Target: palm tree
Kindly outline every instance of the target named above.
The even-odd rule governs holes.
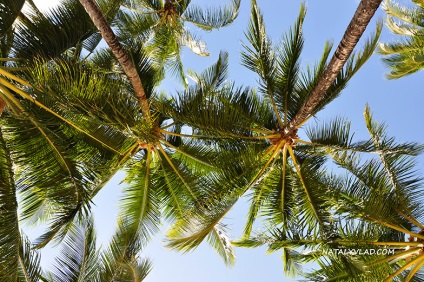
[[[20,32],[12,34],[18,38],[14,45],[13,55],[29,59],[32,68],[3,67],[1,84],[2,101],[7,101],[8,110],[2,118],[2,128],[5,128],[5,140],[2,135],[2,179],[9,181],[2,184],[2,203],[6,208],[2,210],[2,226],[11,228],[2,229],[2,243],[1,263],[9,273],[1,273],[9,281],[17,280],[14,278],[19,272],[28,272],[22,261],[26,258],[21,249],[28,244],[20,240],[17,214],[16,188],[23,192],[22,219],[33,218],[34,221],[46,218],[50,220],[50,230],[34,243],[39,247],[47,244],[52,239],[63,238],[71,228],[75,219],[80,219],[88,213],[89,203],[94,196],[115,173],[139,150],[145,148],[139,141],[132,138],[125,140],[121,138],[126,135],[114,130],[113,124],[119,120],[126,133],[128,126],[135,125],[139,116],[137,108],[126,93],[126,84],[117,84],[116,73],[109,76],[88,70],[89,65],[76,65],[79,51],[75,47],[74,55],[70,58],[66,56],[61,60],[58,59],[66,49],[73,46],[72,42],[52,48],[51,38],[47,36],[45,39],[39,27],[55,31],[50,20],[53,17],[58,22],[69,20],[67,16],[72,14],[74,2],[67,3],[65,10],[60,8],[52,14],[51,18],[39,14],[39,18],[30,19],[23,17],[24,25],[20,27]],[[138,249],[124,255],[119,263],[109,260],[106,275],[126,275],[125,268],[140,268],[132,262],[126,260],[133,258]],[[141,61],[139,70],[147,81],[147,89],[152,89],[150,84],[154,84],[148,71],[152,71],[142,53],[132,54],[136,62]],[[169,178],[176,177],[171,174],[175,173],[181,178],[181,176],[164,151],[162,157],[170,162],[165,164],[156,161],[165,171],[165,179],[159,185],[166,185]],[[91,93],[94,88],[99,95],[112,91],[111,99],[105,100],[104,97],[97,96],[97,101],[92,96],[90,102],[95,104],[82,104],[80,99],[88,98],[80,95]],[[152,125],[140,122],[136,124],[141,133]],[[84,34],[84,38],[90,31],[77,29],[71,34]],[[16,177],[16,185],[13,176],[12,164],[19,167]],[[92,113],[96,106],[101,117],[93,117]],[[114,247],[111,251],[117,259],[120,251]],[[36,269],[30,272],[37,276],[37,265],[28,267]],[[181,185],[181,180],[186,186],[189,181],[182,179],[174,185]],[[36,54],[47,58],[34,60]],[[122,245],[121,250],[130,250],[127,245]],[[107,112],[112,109],[118,116],[114,116]],[[127,141],[131,139],[136,143],[129,146]],[[126,117],[120,108],[128,109]],[[150,205],[145,199],[142,207]],[[38,36],[46,40],[40,44]],[[65,258],[68,258],[76,253],[68,253]],[[71,31],[72,29],[58,28],[61,30]],[[110,121],[109,125],[103,124],[103,121]],[[56,57],[56,63],[50,60]],[[163,197],[169,197],[162,191]],[[172,209],[172,203],[166,203]],[[77,96],[72,96],[71,93],[77,93]],[[15,61],[7,57],[7,61]],[[70,273],[62,274],[62,278]],[[11,72],[20,71],[13,75]],[[43,44],[48,47],[41,48]],[[136,237],[137,242],[141,239]],[[28,31],[34,29],[36,32]]]
[[[334,59],[327,63],[332,44],[327,43],[324,48],[324,53],[314,69],[301,74],[299,61],[303,44],[302,25],[306,10],[301,6],[299,17],[290,33],[286,35],[281,46],[274,47],[267,37],[262,17],[255,1],[252,1],[251,21],[246,36],[250,44],[244,46],[245,50],[242,54],[243,64],[259,75],[261,97],[252,90],[234,89],[234,85],[226,85],[218,92],[209,92],[208,85],[216,82],[209,80],[197,79],[201,91],[181,93],[171,106],[162,102],[160,111],[180,122],[193,128],[193,132],[199,136],[211,136],[213,147],[223,147],[229,154],[237,152],[230,167],[224,168],[225,174],[209,176],[215,193],[209,197],[209,202],[188,213],[189,218],[178,222],[171,232],[169,246],[182,250],[188,250],[198,245],[214,226],[219,223],[241,196],[250,191],[249,197],[251,205],[244,234],[245,238],[250,235],[254,221],[262,213],[271,222],[282,226],[284,232],[289,232],[294,225],[294,221],[302,227],[324,235],[329,233],[330,207],[325,196],[327,190],[326,183],[321,181],[328,150],[368,150],[361,146],[349,143],[349,137],[344,132],[345,122],[339,119],[321,129],[311,129],[307,131],[309,141],[301,140],[297,134],[298,129],[311,117],[338,96],[349,80],[370,57],[376,45],[381,26],[377,26],[377,33],[357,55],[352,55],[344,67],[337,75],[337,79],[332,81],[329,88],[324,91],[320,101],[311,109],[301,123],[297,119],[311,100],[315,101],[316,89],[322,85],[326,70],[333,69]],[[225,81],[226,65],[220,64],[210,69],[208,73],[217,73],[215,81]]]
[[[327,90],[331,87],[333,83],[337,78],[339,74],[346,62],[351,56],[352,52],[382,1],[383,0],[361,0],[361,1],[350,23],[347,28],[343,37],[325,70],[322,74],[317,84],[308,98],[297,113],[285,127],[283,131],[286,134],[291,134],[303,123],[315,113],[320,102],[324,102]]]
[[[37,217],[43,214],[48,217],[54,214],[52,221],[53,227],[39,243],[46,242],[59,233],[66,231],[63,227],[70,223],[77,215],[76,211],[81,209],[90,202],[86,189],[90,186],[95,187],[103,182],[101,175],[105,173],[104,166],[120,163],[118,156],[125,155],[120,150],[127,150],[118,135],[103,127],[101,121],[79,114],[73,109],[66,110],[63,106],[58,106],[58,100],[61,93],[60,89],[52,96],[52,88],[48,89],[42,80],[37,80],[37,71],[54,71],[51,59],[61,57],[63,53],[73,46],[73,40],[82,41],[95,32],[90,19],[86,16],[85,23],[91,24],[88,32],[83,22],[72,22],[74,15],[83,8],[76,1],[70,1],[49,14],[45,15],[36,10],[32,18],[26,17],[22,12],[4,13],[5,19],[10,25],[7,31],[13,31],[13,23],[19,16],[18,32],[12,32],[9,38],[13,42],[5,54],[4,61],[16,61],[16,65],[6,65],[1,68],[0,87],[0,98],[7,103],[8,111],[3,113],[1,122],[5,140],[9,147],[11,162],[22,169],[16,173],[16,188],[23,193],[22,218]],[[66,38],[71,42],[58,41],[54,45],[50,35]],[[97,164],[90,164],[89,157],[97,160]],[[63,125],[70,126],[65,134]],[[85,81],[73,81],[83,86]],[[83,31],[76,28],[79,24]],[[115,136],[118,140],[111,142]],[[74,133],[81,134],[78,138]],[[7,205],[12,209],[14,205]],[[41,30],[47,30],[46,34]]]
[[[35,24],[46,20],[45,26],[49,27],[47,17],[43,15],[40,21],[35,15],[20,31],[13,54],[24,54],[31,66],[13,74],[4,71],[0,96],[8,103],[8,110],[3,113],[1,121],[5,144],[10,151],[9,155],[14,167],[16,188],[22,195],[21,218],[35,222],[46,219],[49,225],[47,232],[33,243],[38,247],[42,247],[52,240],[61,240],[71,230],[74,223],[83,220],[89,213],[91,200],[118,170],[127,168],[129,185],[124,195],[122,217],[136,232],[138,240],[144,244],[156,230],[162,215],[170,219],[181,218],[187,208],[200,203],[208,193],[203,175],[213,170],[217,170],[218,158],[205,161],[201,158],[206,154],[214,155],[216,150],[205,148],[204,143],[195,140],[181,143],[182,138],[176,137],[182,129],[154,111],[156,100],[152,98],[152,117],[147,119],[130,83],[124,73],[118,68],[118,62],[108,50],[100,50],[88,58],[80,59],[77,48],[59,46],[50,49],[47,41],[44,45],[48,52],[30,36],[29,28],[40,27]],[[156,73],[140,46],[134,45],[127,47],[147,95],[153,97]],[[231,248],[220,254],[230,263],[234,260]],[[213,245],[223,251],[223,244],[229,245],[229,240],[218,239]],[[58,8],[54,16],[58,17],[69,10]],[[36,59],[28,54],[31,49],[42,55]],[[13,205],[7,205],[11,212],[17,212]],[[71,1],[69,5],[78,3]]]
[[[390,72],[386,77],[390,79],[396,79],[416,72],[420,70],[424,67],[424,58],[423,54],[424,50],[423,33],[423,28],[424,6],[422,2],[418,1],[412,1],[415,5],[412,7],[404,7],[392,1],[388,0],[384,2],[384,10],[386,11],[387,15],[386,25],[393,33],[400,36],[401,41],[397,41],[388,43],[380,43],[378,51],[380,54],[384,55],[383,60],[389,68]]]
[[[135,39],[145,46],[147,52],[163,72],[165,67],[177,76],[183,84],[188,85],[180,55],[182,47],[187,47],[196,54],[202,56],[210,56],[206,48],[206,44],[186,28],[186,23],[190,23],[199,28],[208,31],[225,27],[231,24],[237,17],[240,4],[240,0],[232,0],[230,5],[219,8],[210,8],[206,9],[198,5],[193,4],[190,0],[182,0],[178,1],[168,0],[161,1],[143,0],[128,0],[123,3],[124,8],[118,16],[119,37],[124,42],[129,39]]]
[[[337,165],[344,169],[346,173],[344,176],[324,175],[322,181],[327,183],[328,190],[327,199],[332,205],[332,233],[328,236],[318,236],[305,229],[293,227],[291,233],[284,232],[281,228],[273,226],[267,231],[258,233],[254,237],[234,242],[236,246],[249,247],[268,245],[268,251],[272,252],[282,250],[286,273],[303,275],[310,281],[393,281],[421,281],[423,275],[421,269],[424,262],[423,248],[424,230],[422,211],[422,178],[416,175],[413,157],[422,152],[424,146],[413,143],[397,143],[393,137],[387,137],[385,125],[374,122],[368,106],[365,111],[365,120],[371,139],[360,142],[362,147],[369,147],[369,151],[376,151],[379,158],[369,158],[365,161],[361,160],[362,152],[342,153],[332,150],[330,154]],[[307,274],[300,272],[300,264],[312,261],[318,262],[320,269]]]

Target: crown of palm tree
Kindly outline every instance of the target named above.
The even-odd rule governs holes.
[[[2,174],[7,182],[1,187],[8,190],[2,196],[7,207],[7,215],[2,218],[2,226],[11,226],[2,230],[2,263],[10,264],[11,277],[18,272],[19,251],[23,244],[20,240],[16,201],[16,189],[22,193],[21,218],[35,221],[48,220],[49,230],[34,243],[40,248],[54,238],[58,240],[64,237],[73,225],[88,214],[91,200],[112,176],[133,158],[134,162],[129,172],[130,186],[123,201],[123,219],[126,223],[126,229],[132,226],[138,240],[146,241],[150,233],[160,223],[156,220],[157,210],[165,209],[168,218],[176,217],[184,211],[184,206],[196,200],[200,192],[190,189],[191,184],[201,178],[193,176],[192,167],[203,173],[199,168],[213,166],[193,155],[202,146],[197,143],[188,144],[179,149],[174,140],[158,130],[179,131],[178,127],[163,123],[164,119],[157,115],[145,120],[134,97],[134,91],[121,71],[116,70],[116,61],[109,51],[99,52],[89,60],[79,61],[79,48],[71,48],[74,43],[59,44],[47,51],[43,46],[50,46],[50,36],[42,37],[41,25],[54,31],[62,30],[57,36],[65,36],[70,29],[56,29],[51,27],[65,25],[69,14],[80,5],[76,1],[69,1],[66,8],[59,8],[48,15],[35,15],[19,27],[21,31],[13,46],[12,56],[21,55],[31,67],[18,70],[8,66],[2,68],[0,97],[7,102],[8,110],[2,115]],[[129,51],[135,67],[139,73],[148,96],[153,92],[155,72],[141,48],[133,47]],[[84,43],[89,34],[95,34],[92,24],[89,28],[74,25],[74,34],[85,34],[78,41]],[[33,29],[41,36],[38,41],[33,38],[29,29]],[[140,201],[132,196],[141,193],[145,197]],[[138,166],[144,161],[145,167]],[[143,170],[142,175],[134,174]],[[4,61],[15,61],[8,58]],[[8,15],[16,18],[15,14]]]
[[[260,232],[253,237],[234,242],[235,246],[250,247],[268,245],[268,252],[282,250],[286,273],[300,274],[312,281],[375,281],[398,281],[420,281],[421,274],[420,269],[424,262],[423,250],[422,197],[422,178],[416,175],[413,157],[422,152],[423,146],[415,143],[397,143],[393,137],[387,137],[385,125],[374,122],[368,106],[365,111],[365,120],[371,139],[356,143],[363,149],[351,153],[331,151],[331,157],[339,167],[346,171],[345,176],[325,175],[321,181],[326,183],[328,191],[325,196],[330,205],[331,220],[328,224],[332,232],[326,236],[312,232],[295,221],[287,233],[283,228],[271,226],[267,231]],[[312,261],[318,261],[320,269],[306,274],[301,272],[300,265]],[[361,157],[365,152],[376,152],[378,158],[370,158],[364,161]],[[381,249],[377,254],[376,249]]]
[[[197,80],[202,91],[181,93],[172,105],[162,103],[160,111],[180,122],[191,127],[198,136],[212,136],[211,146],[222,147],[238,152],[230,167],[225,167],[223,175],[209,175],[215,191],[209,198],[209,203],[188,213],[189,218],[180,220],[169,234],[170,238],[169,246],[182,250],[187,250],[196,246],[208,234],[212,227],[219,223],[241,196],[249,193],[251,206],[249,212],[244,236],[249,237],[255,220],[261,213],[274,224],[281,224],[285,232],[289,232],[294,221],[305,229],[320,233],[324,236],[329,233],[330,207],[324,196],[328,188],[322,180],[325,160],[329,150],[349,151],[362,149],[359,145],[350,143],[349,135],[345,133],[346,123],[339,119],[321,128],[307,130],[309,141],[300,139],[296,131],[311,117],[338,96],[349,80],[371,55],[375,47],[381,26],[377,25],[377,33],[358,54],[351,57],[316,106],[302,123],[296,125],[294,129],[286,130],[310,98],[329,65],[328,60],[331,44],[327,42],[322,56],[316,67],[301,74],[299,61],[303,44],[302,25],[306,10],[302,5],[297,21],[289,34],[285,35],[281,45],[274,47],[267,37],[261,14],[254,0],[252,6],[252,16],[246,36],[250,44],[244,46],[245,50],[242,54],[243,64],[260,76],[260,96],[253,90],[234,89],[233,85],[227,83],[220,92],[209,92],[208,83],[225,81],[227,66],[220,61],[206,72],[210,77],[207,81]]]

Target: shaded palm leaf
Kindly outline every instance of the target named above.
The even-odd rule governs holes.
[[[14,177],[12,163],[6,143],[3,137],[2,131],[0,128],[0,209],[0,219],[2,228],[0,230],[0,263],[2,266],[0,269],[0,276],[11,281],[17,279],[19,262],[19,253],[21,246],[18,219],[18,208],[16,196],[16,186],[14,181]]]

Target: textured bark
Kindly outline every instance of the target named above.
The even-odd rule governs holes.
[[[139,75],[130,57],[126,51],[119,42],[113,31],[107,22],[105,17],[94,0],[80,0],[80,2],[84,7],[96,27],[100,32],[103,38],[111,49],[114,55],[118,61],[132,85],[137,99],[141,107],[144,116],[148,118],[150,117],[150,110],[148,100],[146,95]]]
[[[308,99],[296,115],[284,129],[286,135],[294,130],[308,118],[314,109],[324,97],[324,95],[336,78],[338,74],[343,67],[366,28],[382,1],[383,0],[362,0],[359,5],[349,25],[346,30],[344,35],[320,80]]]
[[[1,116],[3,112],[6,105],[6,103],[1,97],[0,100],[0,116]]]

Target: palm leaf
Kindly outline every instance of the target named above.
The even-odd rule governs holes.
[[[16,196],[16,186],[14,180],[13,168],[9,150],[3,137],[2,131],[0,128],[0,222],[2,227],[0,230],[0,262],[2,266],[0,269],[0,276],[10,280],[16,280],[18,274],[19,256],[19,252],[21,245],[18,218],[18,208]]]
[[[6,1],[1,4],[3,4],[0,9],[0,14],[1,18],[0,25],[0,39],[4,39],[2,38],[7,35],[12,28],[12,24],[14,23],[22,9],[24,4],[25,4],[25,0],[20,0],[16,1],[10,0],[12,1]],[[3,56],[5,55],[4,53]]]
[[[56,258],[53,273],[53,281],[69,282],[74,281],[98,281],[98,274],[99,270],[98,265],[98,254],[96,250],[95,243],[96,238],[95,235],[92,218],[90,218],[82,224],[84,225],[78,225],[77,228],[68,234],[63,242],[63,246],[60,255]]]
[[[153,155],[153,150],[149,147],[146,153],[141,157],[137,157],[135,162],[129,167],[125,181],[128,185],[123,190],[124,197],[121,200],[121,207],[120,218],[125,218],[127,224],[137,231],[137,235],[142,242],[147,243],[150,239],[159,229],[158,227],[160,223],[160,203],[159,192],[156,186],[152,180],[152,174],[154,174],[158,168],[158,157]]]
[[[32,249],[29,241],[25,236],[19,239],[21,242],[19,252],[19,275],[17,281],[33,282],[37,282],[43,279],[42,274],[42,270],[40,266],[40,256],[37,251]]]
[[[231,4],[222,8],[216,9],[210,8],[205,11],[199,6],[189,5],[182,15],[183,20],[190,22],[203,29],[208,30],[216,29],[227,26],[232,23],[236,19],[240,5],[241,0],[231,0]]]
[[[140,260],[138,255],[141,250],[141,245],[137,237],[136,232],[129,224],[128,227],[124,218],[119,224],[117,231],[113,237],[108,249],[101,253],[102,259],[102,266],[100,270],[100,281],[128,281],[141,282],[147,275],[150,271],[152,265],[150,261],[146,260]]]

